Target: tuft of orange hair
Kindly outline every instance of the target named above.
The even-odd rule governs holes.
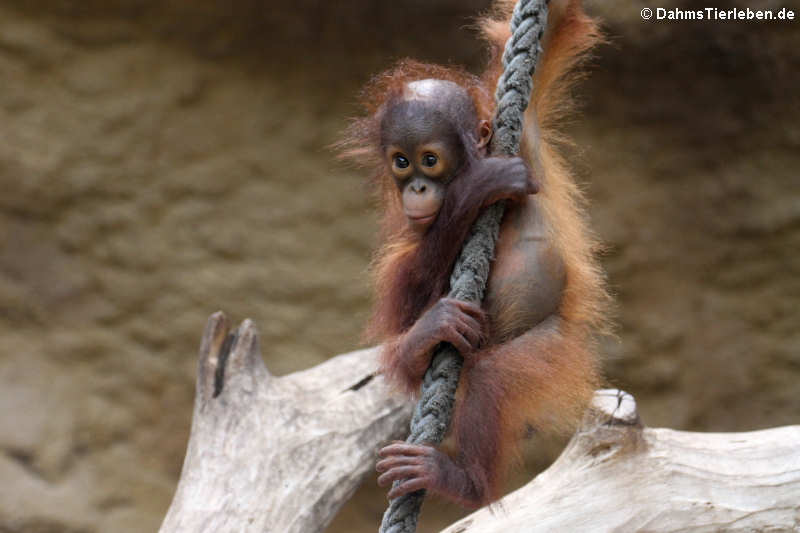
[[[564,123],[574,112],[576,107],[572,92],[575,83],[585,76],[581,67],[589,57],[592,49],[605,41],[597,22],[583,11],[580,0],[565,0],[549,2],[547,29],[543,37],[543,53],[535,70],[530,104],[525,113],[521,154],[540,170],[541,190],[536,196],[551,227],[553,241],[557,243],[567,266],[567,286],[561,310],[562,316],[573,325],[588,332],[610,333],[610,301],[604,276],[596,258],[602,247],[586,216],[586,198],[571,173],[559,147],[571,144],[562,129]],[[489,46],[491,60],[483,76],[488,87],[495,87],[502,70],[501,56],[510,34],[510,22],[515,0],[497,0],[489,16],[480,20],[480,29]]]

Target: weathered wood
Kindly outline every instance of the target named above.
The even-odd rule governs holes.
[[[215,313],[208,321],[200,348],[196,395],[191,433],[178,489],[159,532],[163,533],[240,532],[320,532],[357,487],[364,475],[373,468],[378,445],[406,433],[412,405],[389,393],[381,377],[375,375],[377,352],[373,349],[341,355],[311,369],[279,378],[270,375],[263,363],[258,346],[258,336],[254,325],[248,319],[232,334],[223,313]]]
[[[633,397],[621,391],[609,390],[596,393],[593,411],[554,464],[528,484],[503,498],[493,509],[481,509],[446,529],[444,533],[537,532],[570,531],[613,532],[705,532],[736,531],[759,532],[800,531],[800,425],[743,433],[701,433],[642,428]]]
[[[376,349],[341,355],[311,369],[279,378],[270,375],[261,360],[255,326],[247,320],[232,334],[224,316],[219,312],[210,318],[201,343],[192,431],[178,489],[160,531],[164,533],[241,532],[321,532],[374,464],[376,449],[390,439],[404,436],[413,406],[389,392],[380,376],[375,376]],[[446,529],[445,533],[588,531],[698,531],[800,531],[800,425],[745,433],[695,433],[642,427],[633,397],[623,392],[610,390],[596,393],[593,408],[556,463],[525,486],[508,495],[490,509],[482,509]]]

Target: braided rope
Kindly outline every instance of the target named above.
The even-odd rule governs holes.
[[[528,105],[532,87],[532,75],[542,49],[540,44],[546,22],[548,0],[518,0],[511,18],[511,37],[508,41],[502,58],[504,71],[498,82],[495,97],[497,103],[491,152],[513,155],[519,152],[524,112]],[[442,441],[449,427],[462,364],[462,357],[452,345],[444,342],[433,356],[431,364],[424,377],[420,399],[413,414],[407,443],[436,445]],[[451,276],[449,297],[471,302],[482,302],[504,210],[503,203],[497,203],[484,210],[475,223],[456,263]],[[421,490],[393,499],[384,514],[379,533],[414,533],[425,492]]]

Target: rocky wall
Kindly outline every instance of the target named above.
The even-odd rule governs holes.
[[[370,75],[403,55],[476,66],[483,55],[466,26],[485,1],[296,3],[126,0],[81,2],[43,0],[0,3],[0,428],[0,532],[155,532],[170,501],[180,469],[190,423],[197,343],[207,315],[222,308],[235,320],[250,316],[259,325],[267,367],[276,375],[311,366],[329,356],[356,347],[369,304],[367,268],[374,239],[374,221],[361,176],[335,162],[329,146],[354,112],[354,92]],[[618,337],[603,342],[609,381],[634,393],[647,424],[698,430],[745,430],[798,422],[800,415],[800,176],[800,45],[798,23],[644,23],[639,2],[589,3],[589,9],[605,19],[611,42],[599,51],[579,92],[584,108],[567,126],[578,142],[570,152],[592,203],[591,216],[608,248],[603,259],[618,303]],[[369,486],[331,529],[372,531],[382,509],[382,494]],[[421,530],[432,530],[455,512],[430,512]]]

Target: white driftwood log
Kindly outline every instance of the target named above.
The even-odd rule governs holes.
[[[374,464],[377,447],[393,438],[400,438],[407,430],[412,406],[389,392],[380,376],[375,376],[376,350],[364,350],[339,356],[311,369],[279,378],[269,375],[261,359],[255,327],[247,320],[232,334],[224,316],[220,312],[210,317],[201,343],[192,429],[180,482],[160,533],[244,532],[322,532]],[[633,397],[621,391],[599,391],[584,424],[555,463],[535,479],[488,509],[480,510],[446,529],[445,533],[534,532],[800,531],[800,425],[746,433],[698,433],[642,428]]]
[[[377,364],[375,349],[341,355],[311,369],[279,378],[270,375],[261,359],[255,327],[248,319],[232,334],[222,312],[211,316],[204,332],[199,355],[197,387],[191,433],[178,489],[159,532],[164,533],[292,532],[305,533],[323,530],[359,485],[365,474],[373,469],[378,445],[406,433],[413,405],[388,393],[381,376],[374,376]]]
[[[702,433],[642,428],[632,395],[616,390],[597,391],[593,410],[556,462],[525,486],[503,498],[492,510],[483,508],[451,526],[442,533],[583,532],[779,532],[800,531],[800,425],[743,433]]]

